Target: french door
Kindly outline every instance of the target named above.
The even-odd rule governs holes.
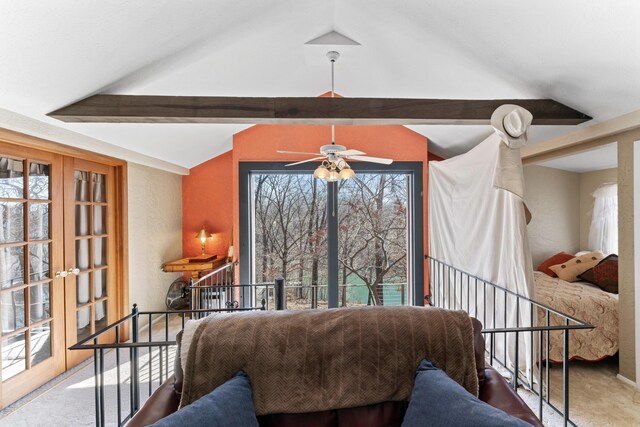
[[[116,312],[116,284],[114,268],[115,254],[114,175],[113,167],[78,159],[66,157],[64,168],[64,234],[65,272],[66,328],[66,348],[98,331],[116,320],[111,314]],[[67,369],[90,356],[91,352],[67,350]],[[103,341],[112,340],[114,336],[102,336]]]
[[[114,243],[113,168],[43,151],[0,143],[0,330],[1,372],[0,401],[3,408],[78,363],[90,355],[66,350],[71,345],[113,321],[115,310]]]
[[[0,214],[2,221],[0,227],[0,296],[2,385],[0,392],[3,407],[64,371],[65,367],[65,331],[64,281],[55,279],[53,271],[62,269],[64,264],[63,251],[62,156],[0,144]]]

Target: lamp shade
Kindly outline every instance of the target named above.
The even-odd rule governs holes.
[[[345,167],[339,172],[339,178],[342,179],[347,179],[351,178],[355,176],[355,173],[349,166]]]
[[[208,236],[204,226],[203,226],[201,230],[199,231],[195,237],[201,240],[202,241],[206,240],[209,236]]]
[[[313,176],[316,178],[321,179],[325,179],[329,176],[329,172],[325,166],[321,165],[319,166],[318,166],[314,172]]]
[[[334,182],[340,180],[338,171],[332,170],[330,172],[329,170],[328,176],[324,179],[328,182]]]

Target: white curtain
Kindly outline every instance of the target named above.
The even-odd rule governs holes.
[[[593,250],[600,250],[606,254],[618,254],[618,200],[617,193],[618,187],[616,183],[606,183],[599,186],[591,195],[595,198],[589,235],[589,247]]]
[[[434,258],[468,273],[510,290],[524,297],[533,297],[533,270],[527,235],[524,203],[522,196],[524,188],[519,149],[511,149],[504,144],[498,135],[493,134],[467,153],[444,161],[429,162],[429,254]],[[470,300],[470,314],[482,321],[485,328],[521,327],[530,326],[533,316],[529,304],[499,291],[494,294],[490,286],[486,292],[482,286],[475,288],[470,285],[470,292],[444,292],[447,306],[465,308]],[[500,360],[506,360],[511,367],[515,366],[515,351],[514,334],[508,334],[507,339],[502,334],[496,336],[495,353]],[[533,374],[529,333],[520,333],[518,368],[529,375]],[[452,273],[435,275],[431,278],[446,286],[456,282],[456,274]],[[494,309],[499,315],[493,317]]]

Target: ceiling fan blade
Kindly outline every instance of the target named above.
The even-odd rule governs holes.
[[[351,149],[340,151],[339,151],[334,154],[336,154],[342,156],[365,155],[365,154],[367,154],[358,150]]]
[[[296,154],[313,155],[317,156],[319,155],[323,155],[320,153],[302,152],[292,151],[278,150],[275,152],[282,154]]]
[[[291,166],[314,161],[325,159],[324,155],[323,157],[318,157],[305,160],[293,163],[287,164],[284,166]]]
[[[348,159],[367,162],[375,163],[386,164],[388,165],[392,163],[393,161],[392,159],[382,158],[377,157],[363,156],[355,155],[357,156],[347,156]]]

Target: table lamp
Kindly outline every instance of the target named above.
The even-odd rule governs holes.
[[[203,257],[205,254],[205,245],[206,239],[210,236],[208,236],[206,231],[204,225],[203,225],[202,229],[197,233],[196,238],[200,239],[201,243],[202,253]]]

